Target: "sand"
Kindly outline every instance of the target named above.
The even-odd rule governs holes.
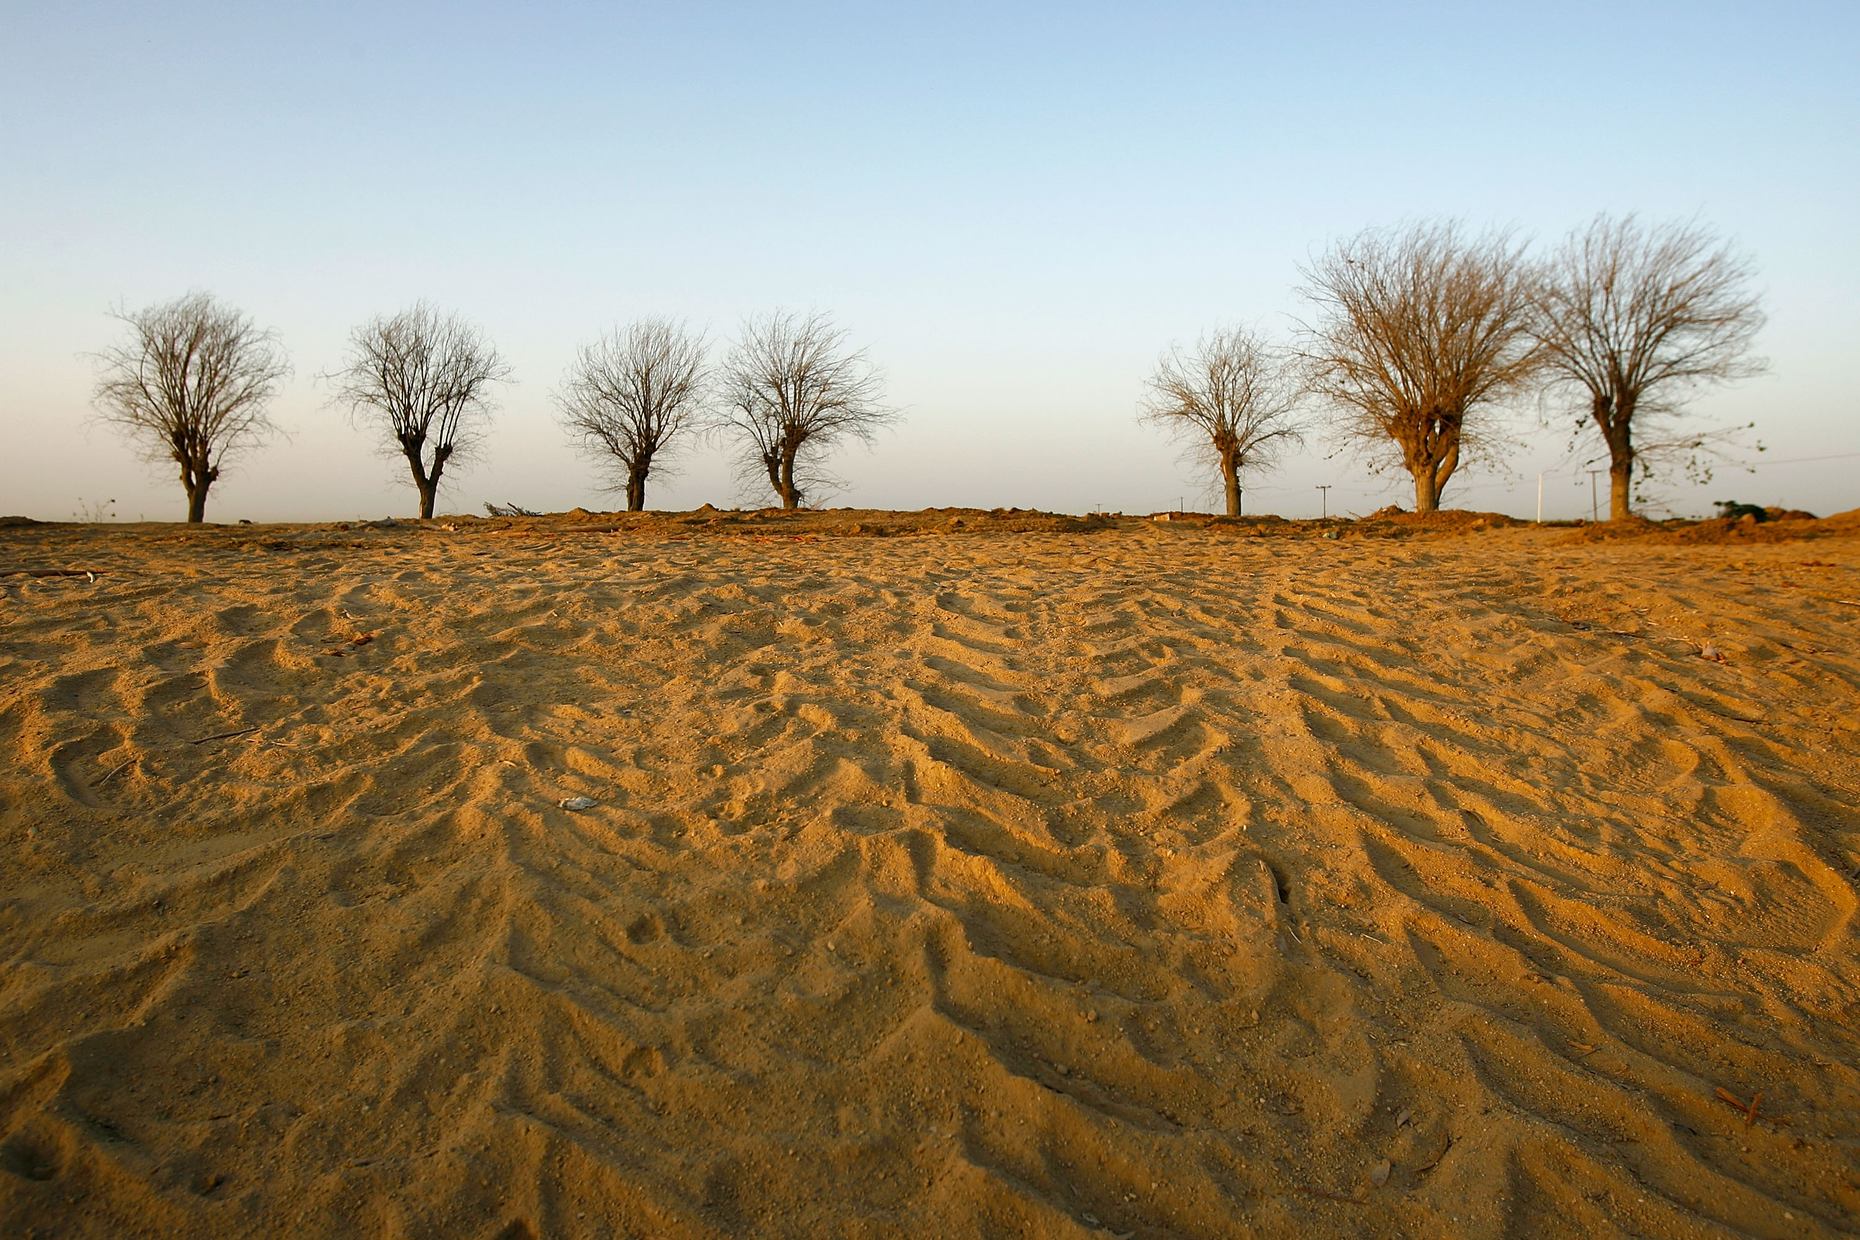
[[[1860,1229],[1860,642],[1860,532],[1699,545],[1553,529],[1341,530],[951,514],[748,517],[230,528],[26,526],[0,529],[0,569],[93,569],[91,577],[0,576],[0,1232],[9,1235],[1702,1235],[1831,1236]]]

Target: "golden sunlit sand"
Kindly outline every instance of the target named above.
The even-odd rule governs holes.
[[[697,515],[228,528],[16,526],[0,541],[0,1231],[10,1235],[1646,1235],[1836,1236],[1860,1228],[1860,963],[1854,930],[1860,845],[1860,521],[1601,539],[1570,529],[1113,522],[989,513]]]

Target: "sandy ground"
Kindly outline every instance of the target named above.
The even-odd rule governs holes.
[[[696,517],[217,529],[0,528],[0,569],[83,568],[96,578],[0,576],[0,1234],[25,1235],[1705,1235],[1829,1236],[1860,1229],[1860,604],[1860,532],[1708,546],[1522,528],[1411,537],[964,516]]]

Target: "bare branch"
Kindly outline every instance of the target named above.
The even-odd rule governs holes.
[[[705,341],[668,320],[648,319],[617,330],[581,350],[556,397],[566,429],[615,475],[615,489],[625,489],[628,511],[643,510],[647,477],[656,468],[660,469],[698,417],[705,394]]]
[[[881,377],[862,352],[845,349],[846,333],[818,314],[802,318],[784,311],[745,323],[741,337],[720,370],[720,404],[712,429],[738,442],[744,479],[765,480],[787,509],[819,496],[830,480],[819,465],[819,456],[848,438],[870,442],[880,428],[895,421],[898,412],[883,403]]]
[[[1394,448],[1415,482],[1417,511],[1433,511],[1457,466],[1487,449],[1494,429],[1490,411],[1517,393],[1532,377],[1539,359],[1526,329],[1531,283],[1521,244],[1502,231],[1466,241],[1454,223],[1419,223],[1391,231],[1369,230],[1339,244],[1304,269],[1304,295],[1318,307],[1318,322],[1303,328],[1301,352],[1309,368],[1311,386],[1339,413],[1333,430],[1340,441],[1376,457]]]
[[[422,518],[431,518],[442,477],[448,465],[471,460],[482,420],[489,416],[489,385],[508,380],[509,370],[481,332],[455,315],[443,315],[423,301],[396,315],[377,317],[353,329],[349,357],[336,375],[338,401],[347,405],[358,424],[372,424],[384,437],[384,448],[404,456],[418,491]]]
[[[1681,466],[1695,476],[1709,476],[1710,459],[1746,428],[1692,429],[1683,424],[1683,401],[1703,386],[1753,377],[1767,367],[1750,352],[1764,319],[1757,296],[1749,288],[1755,268],[1707,228],[1688,223],[1642,224],[1632,214],[1618,219],[1603,214],[1569,236],[1550,261],[1534,293],[1532,327],[1555,388],[1577,398],[1579,423],[1600,435],[1610,456],[1611,516],[1619,520],[1631,515],[1630,490],[1637,467],[1643,478],[1661,466]]]
[[[1283,450],[1303,444],[1303,429],[1293,416],[1303,393],[1288,360],[1256,335],[1241,329],[1230,329],[1202,338],[1192,355],[1173,348],[1160,358],[1140,407],[1141,419],[1188,438],[1193,456],[1215,470],[1223,485],[1228,516],[1241,515],[1240,471],[1271,464]]]
[[[168,303],[114,316],[130,327],[131,340],[96,355],[101,370],[93,399],[100,416],[137,444],[151,460],[175,463],[188,499],[188,522],[203,522],[207,495],[229,457],[256,446],[278,430],[265,411],[278,383],[291,371],[274,333],[257,329],[249,317],[200,291]]]

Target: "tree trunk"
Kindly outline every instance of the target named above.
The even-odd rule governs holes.
[[[781,465],[778,489],[784,509],[791,510],[798,508],[801,497],[794,480],[794,453],[791,451],[784,454]]]
[[[1624,521],[1631,517],[1631,485],[1635,454],[1632,442],[1631,422],[1632,406],[1626,405],[1616,409],[1622,416],[1603,426],[1606,441],[1610,450],[1610,521]]]
[[[1631,518],[1631,482],[1635,454],[1632,442],[1632,422],[1636,403],[1632,394],[1618,398],[1614,391],[1598,391],[1592,396],[1591,417],[1609,449],[1610,459],[1610,521],[1622,521]]]
[[[1611,461],[1610,473],[1611,521],[1626,521],[1632,516],[1630,503],[1633,459],[1631,455],[1623,459],[1617,458]]]
[[[649,475],[651,456],[650,452],[638,452],[627,462],[628,472],[626,487],[627,510],[631,512],[644,511],[647,480]]]
[[[1416,513],[1421,514],[1436,513],[1445,486],[1457,468],[1459,449],[1458,439],[1456,434],[1448,443],[1444,451],[1427,461],[1411,463],[1409,467],[1415,481],[1416,497]]]
[[[1415,488],[1415,511],[1419,514],[1431,514],[1438,509],[1438,486],[1436,480],[1435,466],[1431,463],[1415,465],[1411,470]]]
[[[217,477],[218,470],[177,453],[176,460],[181,467],[179,477],[188,500],[187,523],[203,523],[208,492],[212,483]]]
[[[422,458],[423,442],[416,440],[403,440],[401,446],[419,497],[421,519],[432,518],[434,510],[441,471],[443,467],[443,456],[437,456],[430,475],[426,469]]]
[[[1225,493],[1226,513],[1230,518],[1242,515],[1242,494],[1236,466],[1230,461],[1222,464],[1223,477]]]

